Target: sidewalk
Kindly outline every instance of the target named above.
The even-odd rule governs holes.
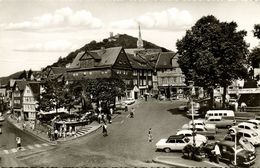
[[[30,128],[23,129],[23,123],[21,122],[18,123],[17,120],[11,118],[11,116],[8,116],[7,118],[10,123],[11,123],[19,129],[24,131],[32,135],[50,143],[64,142],[73,140],[77,138],[82,137],[93,132],[94,132],[100,128],[101,128],[102,124],[100,124],[96,122],[95,121],[88,125],[83,126],[76,132],[75,136],[68,136],[64,138],[60,138],[56,141],[50,141],[50,139],[48,137],[47,132],[43,132],[35,129],[36,130],[34,130]],[[119,114],[114,114],[112,117],[112,119],[116,118]]]
[[[184,167],[220,167],[222,168],[229,167],[223,163],[218,164],[213,162],[209,162],[206,158],[205,160],[200,162],[191,160],[185,159],[180,156],[159,156],[155,158],[154,157],[153,162],[167,165],[171,166]]]

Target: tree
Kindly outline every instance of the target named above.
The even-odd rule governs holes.
[[[28,79],[30,80],[33,73],[34,72],[30,69],[28,72]]]
[[[19,77],[19,79],[27,79],[27,75],[26,70],[24,70]]]
[[[65,95],[67,92],[67,90],[65,88],[65,83],[64,81],[60,81],[56,78],[52,79],[50,79],[44,82],[42,86],[43,87],[43,91],[40,96],[40,100],[38,104],[39,110],[48,111],[55,109],[57,113],[57,111],[59,108],[64,107],[66,102],[65,99]]]
[[[257,48],[257,47],[253,49],[252,50],[249,55],[248,60],[250,65],[254,68],[260,68],[259,66],[260,56],[260,48]]]
[[[205,16],[198,20],[195,24],[191,29],[186,31],[186,35],[180,40],[176,42],[178,52],[180,56],[178,62],[182,71],[186,78],[186,83],[191,80],[193,80],[196,86],[202,87],[206,90],[210,91],[212,100],[210,105],[213,105],[213,89],[219,86],[224,87],[223,100],[223,108],[224,104],[226,95],[226,90],[227,86],[231,84],[233,80],[247,77],[247,70],[245,66],[248,52],[248,46],[243,38],[247,35],[245,31],[237,31],[237,24],[234,22],[226,23],[228,22],[221,22],[213,16],[209,15],[210,16]]]
[[[255,24],[254,26],[254,30],[253,31],[254,37],[258,37],[256,38],[260,39],[260,24]]]

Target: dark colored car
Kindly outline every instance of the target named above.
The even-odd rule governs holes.
[[[242,166],[249,166],[255,163],[256,156],[253,152],[245,150],[241,145],[237,145],[236,148],[236,155],[237,165]],[[229,161],[230,163],[234,165],[234,159],[235,147],[235,143],[231,141],[222,141],[217,143],[219,146],[220,152],[221,154],[220,159],[223,160]],[[214,144],[207,144],[205,148],[205,152],[209,155],[211,154],[211,152],[214,148]]]

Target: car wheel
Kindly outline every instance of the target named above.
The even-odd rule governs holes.
[[[171,149],[169,148],[164,148],[164,151],[167,153],[171,152]]]

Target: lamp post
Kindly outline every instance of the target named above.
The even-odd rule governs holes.
[[[234,130],[235,141],[235,145],[234,149],[235,147],[234,152],[234,166],[236,167],[237,160],[236,159],[236,153],[237,139],[237,133],[235,129]]]
[[[193,81],[189,81],[189,85],[191,89],[190,98],[191,107],[192,115],[192,126],[193,130],[192,128],[193,142],[193,146],[195,147],[196,146],[195,139],[195,128],[194,119],[194,115],[193,100],[193,96],[195,93],[194,82]]]

